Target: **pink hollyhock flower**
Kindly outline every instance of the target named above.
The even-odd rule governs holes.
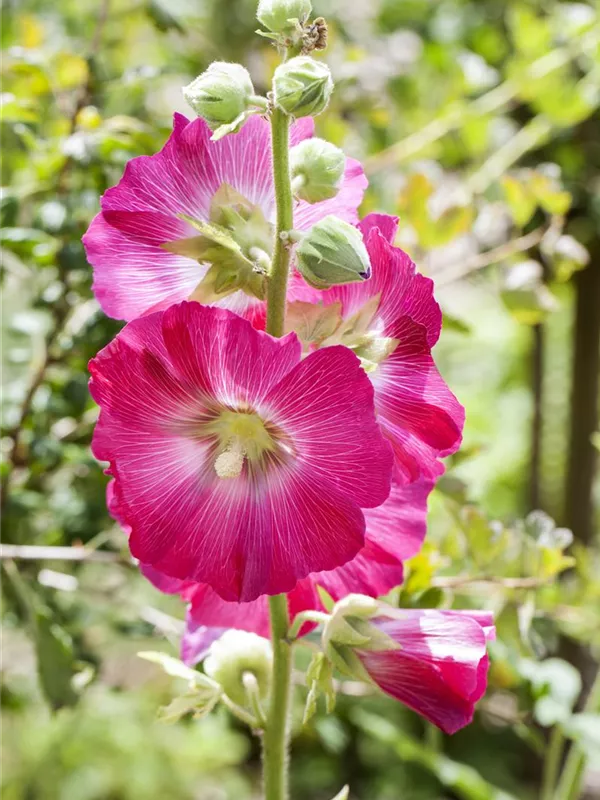
[[[334,569],[354,557],[364,545],[365,519],[361,509],[379,506],[389,495],[393,456],[374,419],[372,386],[353,353],[345,347],[328,348],[301,359],[301,347],[294,333],[276,340],[229,311],[186,302],[138,319],[127,326],[90,364],[90,390],[101,410],[92,445],[96,458],[110,462],[121,517],[131,528],[130,545],[133,556],[171,577],[208,584],[226,600],[252,601],[260,595],[286,592],[311,572]]]
[[[431,351],[439,337],[442,319],[441,311],[433,296],[433,281],[416,272],[414,264],[406,253],[392,244],[397,228],[397,218],[372,213],[359,223],[371,261],[372,277],[368,281],[337,286],[325,291],[318,291],[308,286],[296,272],[292,277],[289,297],[300,302],[319,303],[329,309],[337,305],[340,319],[334,332],[318,343],[319,348],[342,343],[349,347],[361,358],[375,389],[375,405],[378,422],[394,448],[396,480],[407,483],[421,476],[434,481],[445,469],[437,458],[449,455],[459,449],[465,412],[438,372]]]
[[[486,650],[486,642],[496,636],[491,613],[466,611],[410,610],[394,610],[394,615],[371,618],[368,623],[390,638],[397,645],[396,649],[354,649],[368,676],[382,691],[403,703],[449,734],[453,733],[472,722],[475,704],[485,694],[489,661]]]
[[[211,131],[201,118],[190,122],[182,115],[175,114],[173,132],[163,149],[155,155],[134,158],[128,163],[121,181],[102,196],[101,209],[83,239],[88,258],[94,269],[94,293],[106,314],[119,319],[132,320],[150,310],[158,310],[190,297],[208,269],[195,259],[167,251],[162,245],[197,236],[198,232],[182,215],[207,222],[211,215],[211,204],[220,188],[227,184],[260,210],[267,224],[274,220],[275,198],[272,176],[270,126],[266,120],[253,116],[240,131],[215,142],[210,140]],[[367,182],[359,162],[347,158],[343,185],[336,197],[311,205],[300,200],[294,208],[294,228],[304,231],[330,213],[354,223]],[[238,291],[222,299],[218,304],[257,320],[264,316],[264,303]],[[313,136],[313,119],[305,118],[291,126],[290,146]]]

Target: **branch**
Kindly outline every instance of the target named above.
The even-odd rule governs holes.
[[[513,578],[509,577],[477,576],[470,576],[454,576],[433,578],[430,583],[430,587],[441,588],[468,588],[480,586],[483,587],[496,587],[500,589],[530,589],[540,587],[550,583],[555,579],[551,577],[540,578],[536,577],[523,577]]]
[[[469,274],[506,259],[515,254],[529,250],[539,244],[547,232],[548,228],[540,227],[525,235],[505,243],[493,249],[477,254],[470,258],[456,262],[433,276],[436,286],[444,286]]]
[[[110,563],[130,563],[117,552],[92,550],[85,547],[18,545],[8,544],[0,544],[0,560],[10,559],[19,560],[56,560],[82,562],[86,561]]]

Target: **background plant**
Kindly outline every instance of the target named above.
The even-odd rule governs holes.
[[[580,752],[593,757],[598,747],[594,694],[581,712],[596,672],[598,638],[598,486],[594,484],[597,436],[600,269],[598,20],[593,5],[580,3],[391,2],[363,4],[319,3],[330,24],[329,61],[337,84],[332,104],[317,121],[319,134],[365,161],[371,185],[362,210],[381,209],[401,216],[400,243],[435,281],[447,322],[436,360],[467,409],[466,440],[431,502],[429,545],[412,563],[397,601],[405,605],[492,605],[498,616],[499,640],[493,652],[492,685],[475,726],[448,741],[433,734],[407,712],[378,697],[340,702],[336,719],[322,715],[298,733],[292,785],[296,797],[327,798],[349,781],[357,798],[538,796],[550,782],[565,739],[579,742],[563,773],[577,773]],[[102,191],[117,180],[127,159],[160,148],[180,100],[180,87],[217,58],[248,64],[257,92],[264,92],[278,57],[254,35],[255,0],[180,3],[62,2],[51,7],[30,1],[3,8],[3,147],[4,378],[3,551],[4,560],[4,792],[10,797],[251,797],[257,792],[258,754],[255,744],[222,712],[202,724],[183,721],[171,729],[152,724],[155,707],[170,700],[172,685],[133,654],[177,641],[182,609],[147,586],[126,561],[123,537],[105,514],[103,474],[87,450],[96,411],[87,394],[86,363],[119,327],[101,315],[90,294],[90,273],[80,242]],[[84,543],[87,551],[45,551],[45,560],[26,560],[10,546],[69,546]]]

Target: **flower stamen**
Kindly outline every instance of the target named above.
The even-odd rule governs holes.
[[[219,454],[214,463],[214,468],[218,477],[222,479],[227,479],[236,478],[240,476],[246,456],[246,451],[239,440],[234,439],[227,445],[226,449]]]

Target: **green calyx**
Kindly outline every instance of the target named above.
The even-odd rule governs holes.
[[[257,12],[257,20],[269,31],[276,34],[287,34],[292,32],[299,26],[303,26],[312,11],[312,6],[310,0],[259,0]]]
[[[260,208],[254,205],[227,184],[223,184],[213,198],[209,222],[202,222],[186,216],[182,217],[199,231],[197,236],[166,243],[162,247],[172,253],[195,259],[201,263],[210,265],[207,272],[190,298],[206,304],[212,303],[236,291],[240,290],[259,299],[264,299],[266,274],[270,267],[270,253],[272,245],[272,231]]]
[[[348,223],[333,216],[328,216],[316,223],[303,238],[297,247],[296,254],[298,269],[306,281],[315,288],[325,290],[335,285],[357,282],[368,279],[371,273],[370,260],[361,235],[360,231]]]
[[[398,649],[399,645],[378,627],[372,623],[371,619],[385,612],[383,606],[375,599],[361,595],[349,595],[335,605],[330,618],[324,628],[322,636],[323,651],[334,666],[342,673],[366,682],[372,682],[357,652],[363,650],[391,650]]]
[[[272,651],[269,641],[252,633],[236,630],[227,630],[222,637],[212,644],[204,665],[206,674],[220,685],[227,696],[235,703],[243,707],[249,703],[246,683],[243,677],[248,673],[254,676],[260,700],[264,700],[268,696],[270,688],[272,661]]]
[[[213,62],[208,69],[183,89],[185,99],[195,112],[205,120],[214,133],[212,138],[217,139],[227,134],[238,131],[250,115],[263,112],[267,105],[266,99],[256,96],[250,75],[246,69],[239,64],[223,62]]]
[[[273,81],[273,93],[275,104],[287,114],[295,117],[316,116],[325,110],[333,90],[333,81],[328,67],[324,63],[314,60],[308,56],[297,56],[279,65],[275,71]]]
[[[293,148],[290,153],[290,172],[292,180],[292,189],[296,197],[310,203],[314,203],[334,197],[338,192],[342,184],[346,160],[344,153],[334,145],[317,137],[305,140]]]

